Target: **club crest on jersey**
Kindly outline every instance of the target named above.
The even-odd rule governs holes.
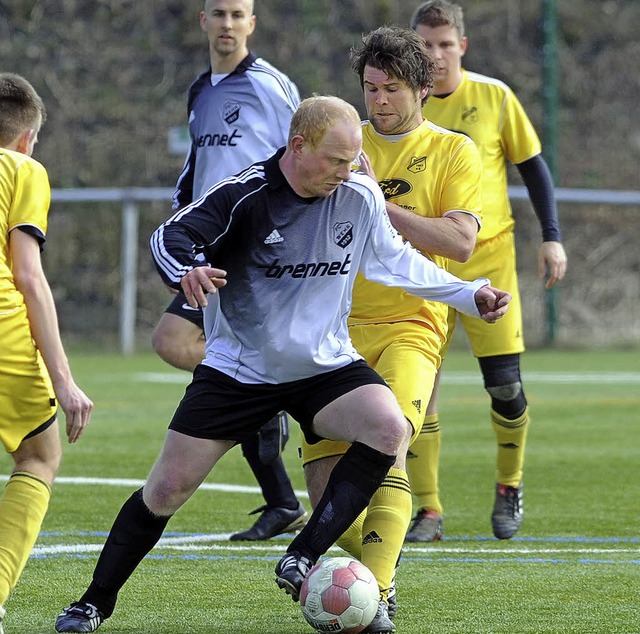
[[[476,123],[478,120],[478,111],[477,107],[473,106],[463,106],[462,119],[467,123]]]
[[[409,193],[412,189],[412,185],[408,181],[401,179],[387,179],[379,182],[379,185],[386,200]]]
[[[238,120],[240,111],[240,104],[236,102],[226,102],[223,107],[223,118],[227,124],[233,124]]]
[[[427,159],[426,155],[421,157],[412,157],[410,162],[408,166],[407,165],[407,170],[413,173],[418,173],[422,172],[426,170],[426,163]]]
[[[343,249],[347,247],[353,241],[353,224],[350,222],[344,222],[340,223],[336,223],[333,227],[333,232],[334,242]]]

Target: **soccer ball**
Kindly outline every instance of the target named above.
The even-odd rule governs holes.
[[[346,634],[355,634],[360,632],[371,623],[377,612],[379,601],[379,589],[375,576],[367,567],[358,561],[349,557],[336,557],[323,560],[313,567],[305,578],[300,591],[300,604],[303,615],[309,624],[319,632],[342,632]]]

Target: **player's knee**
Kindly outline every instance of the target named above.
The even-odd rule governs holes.
[[[204,356],[204,341],[197,334],[193,335],[189,329],[189,323],[185,321],[185,328],[181,329],[167,324],[161,320],[152,333],[151,340],[153,350],[163,361],[177,368],[192,371]]]
[[[53,485],[61,463],[61,453],[52,453],[51,455],[40,458],[34,458],[15,461],[14,472],[29,473],[46,482],[49,486]]]
[[[479,359],[484,378],[485,388],[492,400],[492,408],[500,415],[509,420],[513,420],[520,417],[525,411],[527,402],[522,385],[519,363],[519,355],[501,355],[503,356],[490,357]]]
[[[522,392],[522,385],[520,381],[518,381],[504,385],[500,385],[486,388],[487,391],[493,399],[507,402],[518,398],[518,397]]]
[[[175,346],[173,342],[164,338],[152,339],[152,346],[155,353],[165,362],[174,367],[181,369],[192,369],[190,368],[183,368],[183,364],[181,361],[182,354],[179,348]]]
[[[385,454],[390,455],[399,455],[401,447],[409,432],[409,423],[404,417],[390,416],[386,417],[380,417],[377,422],[377,425],[371,427],[375,437],[371,443],[366,443]]]
[[[59,441],[59,434],[57,421],[55,417],[25,439],[24,439],[18,448],[12,455],[14,462],[14,471],[31,473],[48,483],[52,485],[60,467],[62,459],[62,448]]]
[[[159,516],[165,516],[174,514],[186,501],[193,492],[192,487],[189,487],[180,477],[171,477],[167,474],[163,474],[161,478],[154,474],[154,478],[150,477],[144,487],[144,491],[143,498],[146,505],[153,514]]]
[[[177,339],[174,332],[167,328],[164,322],[161,320],[156,326],[151,335],[151,342],[153,350],[164,360],[168,360],[164,357],[171,356],[173,350],[174,350]]]
[[[163,353],[167,344],[167,337],[164,329],[161,323],[158,323],[152,333],[151,338],[151,342],[153,350],[160,356],[162,357],[162,353]]]
[[[61,464],[62,453],[60,452],[52,455],[46,460],[41,463],[40,468],[35,468],[31,471],[38,475],[51,486],[53,485]]]
[[[487,392],[492,396],[492,407],[495,412],[507,420],[514,420],[523,415],[527,405],[527,401],[520,382],[487,388]]]

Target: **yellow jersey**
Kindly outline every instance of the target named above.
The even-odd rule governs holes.
[[[48,213],[50,202],[50,186],[47,173],[43,165],[24,154],[0,148],[0,314],[11,312],[24,303],[22,294],[16,289],[13,276],[9,246],[9,232],[20,226],[28,226],[32,234],[43,240],[46,234]]]
[[[482,196],[483,224],[477,238],[478,244],[506,231],[513,231],[514,223],[508,192],[506,160],[517,165],[541,153],[540,140],[524,109],[511,89],[501,81],[462,69],[462,82],[452,93],[442,98],[430,96],[423,107],[423,116],[441,126],[465,134],[474,141],[480,153],[483,171]]]
[[[363,122],[363,149],[369,157],[386,199],[419,215],[432,218],[441,217],[453,211],[462,211],[472,214],[481,222],[481,163],[476,146],[468,137],[442,128],[426,120],[406,135],[384,136],[377,133],[370,122]],[[446,335],[447,305],[423,300],[398,288],[388,287],[367,280],[359,273],[355,282],[349,324],[388,323],[410,320],[423,323],[440,334]],[[447,258],[426,253],[439,266],[447,268]]]

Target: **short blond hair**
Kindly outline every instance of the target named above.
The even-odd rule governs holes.
[[[461,6],[447,0],[429,0],[419,6],[414,13],[410,22],[411,28],[417,29],[417,26],[422,25],[432,28],[444,26],[452,27],[456,29],[460,38],[463,38],[465,34],[464,17],[463,10]]]
[[[254,11],[254,0],[244,0],[248,7],[249,13],[249,15],[253,15]],[[205,0],[203,4],[203,10],[207,12],[209,6],[215,2],[215,0]]]
[[[7,146],[25,131],[42,124],[46,118],[46,110],[42,100],[34,88],[26,79],[19,75],[11,73],[0,73],[0,146]]]
[[[361,126],[361,119],[356,109],[349,103],[335,96],[319,96],[315,95],[302,101],[292,119],[289,134],[289,143],[294,136],[302,136],[314,150],[322,140],[328,129],[338,121],[343,120],[351,121],[357,126]]]

